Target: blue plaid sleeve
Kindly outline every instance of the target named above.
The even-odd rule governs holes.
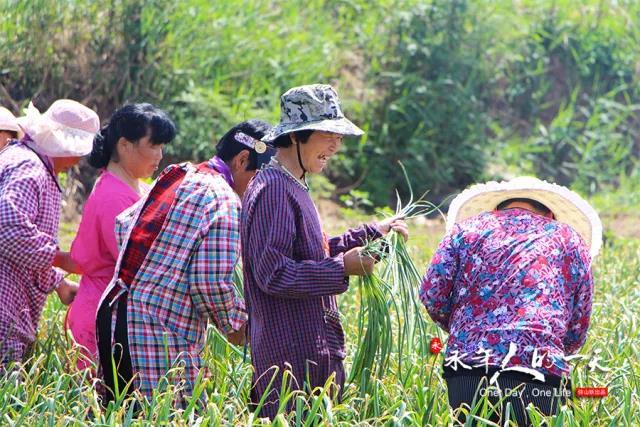
[[[247,320],[247,315],[243,299],[238,293],[233,283],[233,272],[239,256],[239,219],[240,203],[235,195],[221,193],[216,195],[206,222],[202,240],[192,258],[189,267],[189,280],[191,297],[200,315],[208,317],[213,320],[217,327],[226,334],[239,330]]]

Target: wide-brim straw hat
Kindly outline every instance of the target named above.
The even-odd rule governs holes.
[[[25,115],[17,119],[20,126],[29,137],[28,145],[39,153],[52,157],[83,157],[92,151],[94,137],[100,127],[99,117],[93,110],[73,100],[63,99],[54,102],[43,115],[31,102],[25,111]]]
[[[365,132],[344,116],[337,93],[330,85],[318,84],[313,84],[291,88],[281,96],[281,121],[261,139],[266,142],[271,142],[282,135],[297,131],[309,130],[325,131],[347,136],[361,136]]]
[[[481,213],[495,210],[500,203],[513,198],[526,198],[538,201],[550,209],[557,221],[569,225],[579,234],[590,249],[592,259],[598,254],[602,244],[602,224],[599,216],[592,206],[576,193],[565,187],[532,177],[518,177],[508,181],[498,182],[491,182],[473,185],[461,193],[451,202],[447,217],[446,230],[450,231],[455,224]]]
[[[18,133],[20,132],[20,128],[17,120],[15,116],[11,112],[11,111],[4,107],[0,107],[0,131],[10,131]]]

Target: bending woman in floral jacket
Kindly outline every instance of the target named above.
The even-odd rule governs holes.
[[[479,388],[484,391],[489,383],[498,385],[506,398],[502,405],[510,401],[519,425],[528,424],[526,405],[531,403],[548,416],[554,413],[559,403],[568,398],[566,384],[570,367],[565,357],[578,351],[585,341],[590,320],[593,285],[591,270],[591,257],[597,253],[601,243],[601,224],[596,212],[576,194],[563,187],[523,176],[508,182],[476,185],[465,191],[452,202],[448,216],[447,233],[434,255],[422,285],[421,298],[433,320],[449,333],[444,370],[452,409],[471,404]]]

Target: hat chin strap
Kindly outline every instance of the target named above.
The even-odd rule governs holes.
[[[305,167],[304,166],[301,156],[300,147],[300,143],[298,142],[296,142],[296,148],[298,160],[299,164],[303,171],[302,175],[301,175],[300,179],[302,179],[304,178],[307,171]]]

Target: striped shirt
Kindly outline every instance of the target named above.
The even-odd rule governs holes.
[[[293,177],[274,167],[268,167],[257,174],[244,195],[241,227],[245,293],[250,319],[249,325],[252,361],[254,369],[252,400],[258,402],[272,379],[273,366],[279,367],[280,373],[287,365],[296,379],[292,386],[299,390],[308,377],[311,387],[324,385],[330,373],[331,362],[340,361],[345,357],[344,336],[335,296],[348,290],[348,281],[344,273],[343,252],[361,245],[367,240],[380,237],[379,231],[371,225],[349,231],[341,236],[327,240],[323,232],[316,208],[309,194]],[[278,395],[282,378],[279,374],[272,385],[269,397],[260,415],[274,417],[277,411]]]

